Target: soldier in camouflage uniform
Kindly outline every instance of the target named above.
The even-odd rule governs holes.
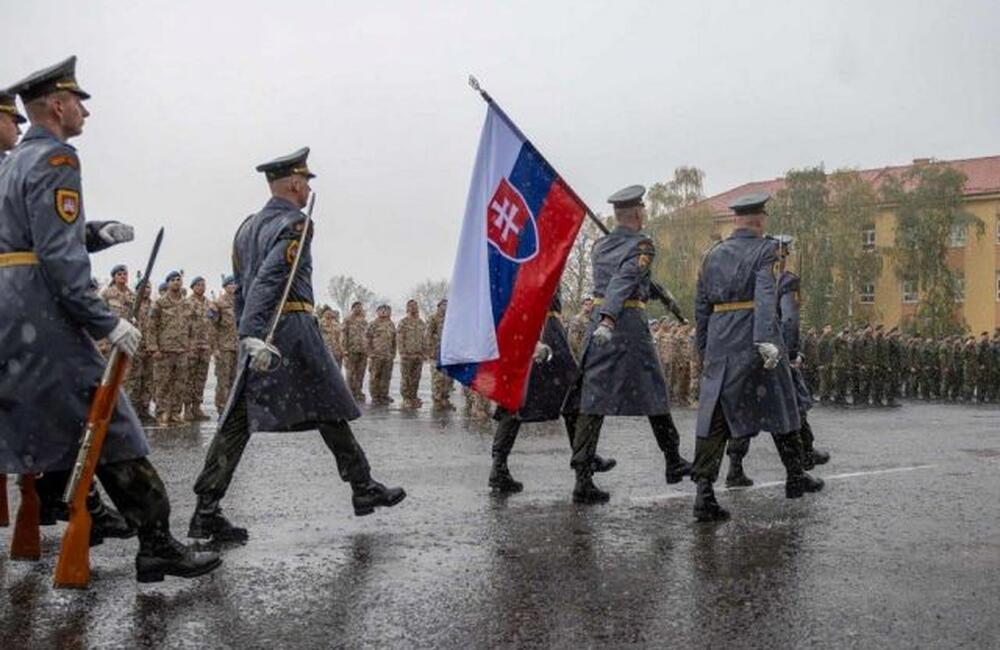
[[[672,354],[671,343],[672,325],[665,316],[657,324],[656,330],[651,330],[657,355],[668,389],[668,393],[672,398],[673,393],[672,370]]]
[[[816,344],[816,359],[818,382],[818,396],[821,401],[830,401],[833,384],[832,377],[833,363],[833,334],[831,325],[824,325]]]
[[[326,304],[320,310],[318,316],[320,330],[325,345],[339,368],[342,364],[343,356],[343,335],[338,312]]]
[[[155,422],[150,406],[153,396],[154,379],[153,360],[148,344],[150,337],[151,287],[149,281],[143,281],[139,290],[141,303],[137,315],[136,325],[142,334],[142,338],[138,352],[131,360],[126,385],[126,392],[136,409],[141,422],[145,424],[151,424]]]
[[[235,311],[235,294],[237,286],[234,276],[230,275],[223,279],[223,295],[210,305],[208,316],[214,330],[213,335],[214,341],[216,386],[214,400],[217,411],[221,414],[226,404],[230,390],[236,378],[238,351],[238,338]]]
[[[963,372],[962,397],[963,401],[971,403],[974,399],[974,394],[978,379],[978,365],[976,351],[976,340],[971,336],[964,339],[961,345],[961,355]]]
[[[186,391],[187,369],[186,361],[191,338],[192,318],[189,306],[180,293],[182,278],[176,270],[167,275],[168,288],[165,294],[152,305],[150,319],[150,337],[147,348],[153,353],[155,368],[155,396],[159,426],[183,424],[182,411]]]
[[[112,268],[111,274],[112,282],[100,293],[101,297],[115,315],[121,318],[129,318],[135,297],[134,293],[128,285],[128,271],[125,265],[119,264]],[[106,359],[110,353],[111,346],[107,339],[103,339],[97,342],[98,348]]]
[[[369,392],[374,406],[384,406],[394,401],[389,394],[393,364],[397,349],[397,335],[395,326],[391,319],[391,308],[387,305],[380,305],[376,311],[376,319],[369,324],[366,333],[367,354],[369,359]]]
[[[571,350],[578,364],[582,353],[582,348],[589,324],[594,305],[592,298],[588,297],[583,300],[580,311],[571,319],[567,329],[567,336]]]
[[[921,365],[921,372],[920,389],[921,397],[926,400],[937,399],[939,391],[939,357],[937,344],[932,338],[926,337],[922,345],[920,357]]]
[[[455,409],[450,399],[454,385],[454,380],[444,372],[437,370],[437,365],[440,355],[441,339],[448,300],[444,299],[438,302],[436,311],[428,320],[426,342],[427,346],[426,355],[432,365],[432,388],[433,410],[448,411]]]
[[[688,355],[687,332],[683,324],[672,329],[669,336],[670,344],[671,364],[670,383],[672,391],[671,399],[672,403],[682,406],[688,405],[690,400],[689,391],[691,382],[690,373],[690,359]]]
[[[887,406],[897,406],[897,400],[901,395],[901,388],[905,363],[905,356],[900,333],[897,327],[892,327],[886,337],[887,372],[888,371],[886,396]]]
[[[191,338],[187,361],[187,387],[188,391],[185,402],[185,420],[202,421],[210,419],[201,409],[212,353],[212,323],[209,319],[209,302],[205,295],[206,285],[204,278],[197,276],[190,283],[191,293],[186,299],[191,318]]]
[[[846,405],[850,382],[850,330],[846,328],[832,338],[831,349],[831,371],[832,385],[830,395],[832,403],[840,405]]]
[[[419,312],[419,307],[416,301],[411,299],[407,303],[406,308],[407,312],[405,317],[399,321],[397,328],[397,338],[400,361],[402,407],[406,409],[419,409],[423,404],[418,395],[419,386],[427,345],[426,338],[427,326],[421,318]]]
[[[702,366],[701,365],[701,358],[698,352],[696,333],[694,329],[691,325],[684,326],[684,342],[686,353],[689,363],[689,381],[688,396],[689,394],[688,406],[697,409],[699,405],[700,383]]]
[[[876,326],[872,341],[873,365],[871,384],[872,401],[874,405],[879,406],[887,405],[890,392],[889,388],[890,378],[888,341],[885,335],[882,324]]]
[[[976,364],[977,368],[976,397],[977,402],[982,403],[990,400],[991,396],[991,388],[989,384],[989,378],[992,370],[991,365],[991,355],[989,334],[985,331],[981,333],[979,341],[976,344]]]
[[[351,314],[347,317],[343,332],[343,342],[346,355],[346,369],[347,381],[354,400],[360,404],[365,402],[363,387],[368,358],[366,337],[368,326],[363,306],[360,302],[354,302],[351,306]]]

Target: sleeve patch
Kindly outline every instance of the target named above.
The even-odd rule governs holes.
[[[655,255],[655,248],[652,242],[648,241],[642,241],[637,246],[639,254],[638,259],[638,265],[641,270],[645,271],[651,264]]]
[[[68,224],[73,224],[79,216],[80,208],[80,196],[78,191],[65,188],[60,188],[55,190],[55,208],[58,215],[62,220]]]
[[[64,166],[68,166],[74,169],[79,169],[79,163],[76,156],[64,154],[58,154],[49,158],[48,161],[49,165],[55,167]]]
[[[296,255],[300,245],[298,240],[294,240],[289,243],[286,249],[285,256],[286,261],[288,265],[292,265],[294,263]]]

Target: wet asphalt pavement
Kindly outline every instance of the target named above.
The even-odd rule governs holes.
[[[153,647],[265,648],[574,647],[607,646],[785,648],[817,647],[1000,648],[1000,408],[909,403],[898,409],[815,409],[811,418],[819,445],[832,451],[833,461],[814,472],[828,480],[824,492],[793,501],[783,498],[781,465],[769,437],[757,438],[746,461],[747,473],[759,482],[753,489],[718,493],[734,519],[721,525],[694,525],[691,515],[694,487],[690,481],[667,487],[663,480],[663,463],[644,419],[608,419],[599,452],[619,459],[618,468],[596,480],[613,494],[609,505],[574,506],[566,436],[560,425],[525,425],[511,458],[512,473],[525,483],[525,492],[505,499],[491,496],[486,486],[492,428],[452,414],[444,418],[372,409],[354,427],[379,480],[406,487],[410,497],[397,507],[362,519],[352,516],[349,487],[338,479],[333,459],[317,433],[255,435],[224,504],[232,520],[251,529],[249,544],[225,550],[223,567],[203,578],[139,586],[134,580],[135,540],[110,540],[92,551],[93,582],[86,592],[52,590],[51,577],[59,541],[56,528],[43,529],[43,560],[37,564],[0,560],[0,648]],[[209,442],[212,426],[150,431],[155,463],[172,496],[174,533],[183,537],[194,501],[191,488]],[[693,455],[694,410],[675,411],[685,456]],[[9,544],[11,528],[0,530],[0,543]]]

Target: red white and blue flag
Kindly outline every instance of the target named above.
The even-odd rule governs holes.
[[[511,411],[517,411],[522,404],[533,353],[568,256],[586,213],[587,209],[559,175],[499,109],[490,102],[479,144],[449,294],[449,303],[443,329],[439,367],[451,377]]]

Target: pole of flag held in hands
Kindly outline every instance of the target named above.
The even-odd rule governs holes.
[[[129,363],[129,357],[119,345],[113,345],[103,375],[92,400],[76,461],[64,494],[64,500],[69,506],[69,523],[63,535],[60,552],[55,570],[54,583],[56,588],[86,588],[90,580],[89,547],[92,522],[86,503],[87,498],[102,450],[110,421],[113,415]],[[140,292],[142,282],[151,275],[162,242],[164,231],[162,227],[157,235],[144,272],[137,282],[136,290]],[[142,300],[136,299],[132,307],[129,320],[135,322]]]
[[[684,317],[674,296],[670,291],[658,283],[651,280],[650,288],[653,297],[660,301],[674,316],[681,324],[687,324],[688,320]],[[486,90],[482,88],[479,82],[474,76],[469,75],[469,86],[479,94],[488,104],[492,106],[507,123],[522,139],[527,140],[524,135],[496,103]],[[585,209],[587,215],[603,234],[609,234],[609,229],[586,203],[567,185],[567,189],[571,192],[573,196]],[[544,156],[539,155],[544,160]],[[546,160],[547,165],[551,166]]]

